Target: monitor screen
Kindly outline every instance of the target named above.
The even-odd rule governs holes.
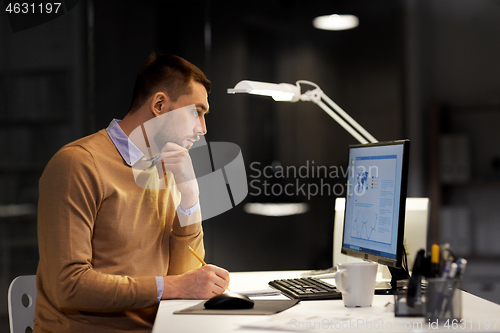
[[[403,243],[405,214],[406,192],[408,173],[409,151],[409,140],[393,141],[349,146],[349,166],[342,246],[341,252],[347,255],[377,262],[392,267],[401,267],[404,248]]]

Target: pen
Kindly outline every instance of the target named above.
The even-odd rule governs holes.
[[[438,315],[438,319],[441,312],[443,302],[446,303],[446,297],[448,285],[446,282],[449,278],[453,278],[455,274],[457,265],[450,260],[445,263],[443,271],[439,276],[434,278],[435,279],[434,284],[435,282],[434,293],[435,293],[432,304],[429,308],[433,310],[430,312],[435,314],[433,315]],[[434,250],[434,245],[432,249]]]
[[[202,266],[206,266],[207,265],[205,261],[189,246],[188,245],[188,250],[195,256],[202,265]],[[226,290],[230,291],[229,287],[228,289],[227,287]]]
[[[446,306],[448,294],[448,289],[450,287],[447,281],[452,279],[455,275],[457,267],[457,264],[450,261],[446,263],[445,269],[440,277],[434,279],[434,288],[433,290],[434,294],[432,303],[429,307],[430,311],[433,317],[439,318],[444,313],[443,309],[446,309]]]
[[[454,280],[458,271],[457,263],[452,263],[448,275],[447,280],[450,280],[450,285],[446,285],[444,290],[442,303],[441,305],[441,309],[438,315],[438,318],[443,318],[447,311],[451,311],[451,315],[453,318],[453,312],[454,310],[452,305],[454,294],[459,282],[458,280]]]
[[[454,279],[456,276],[457,271],[458,267],[456,263],[451,263],[449,271],[447,275],[447,278],[450,279]]]
[[[439,275],[439,265],[440,253],[440,249],[439,245],[435,244],[433,244],[431,250],[431,276],[436,277],[440,276]]]
[[[443,302],[442,314],[445,315],[449,310],[452,317],[454,317],[453,298],[455,294],[455,290],[458,288],[464,273],[467,263],[466,259],[461,258],[457,260],[457,263],[452,263],[449,274],[449,278],[454,281],[450,282],[452,283],[451,289],[446,296]]]
[[[458,278],[462,278],[464,274],[467,263],[467,260],[463,258],[461,258],[457,260],[457,265],[458,265],[457,269],[457,273],[456,277]]]
[[[456,263],[454,263],[453,264],[451,259],[448,259],[444,265],[443,270],[441,274],[440,279],[443,281],[447,279],[448,277],[452,277],[450,274],[452,266],[454,264],[454,268],[456,272]],[[453,275],[455,274],[454,272]]]
[[[440,250],[440,271],[442,272],[444,269],[444,267],[448,261],[449,259],[450,261],[452,257],[450,249],[450,244],[448,243],[444,243],[446,244],[441,244],[439,248]]]
[[[407,297],[407,305],[413,308],[415,301],[420,304],[421,300],[421,283],[422,275],[424,268],[425,249],[421,249],[417,254],[416,258],[413,265],[412,274],[408,284]]]
[[[203,266],[206,266],[207,265],[201,257],[189,246],[188,245],[188,250],[196,257]]]

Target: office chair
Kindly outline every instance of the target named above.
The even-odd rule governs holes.
[[[14,279],[11,283],[8,290],[8,306],[10,330],[11,333],[25,333],[33,331],[35,312],[35,306],[37,294],[36,285],[36,275],[30,275],[28,276],[20,276]]]

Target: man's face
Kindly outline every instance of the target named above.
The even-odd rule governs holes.
[[[162,130],[157,133],[154,138],[155,142],[160,150],[168,142],[173,142],[187,149],[191,148],[195,141],[199,141],[199,135],[204,135],[207,133],[205,121],[205,114],[208,113],[209,106],[205,87],[200,83],[195,81],[191,81],[192,94],[181,95],[175,102],[171,102],[169,109],[165,114],[160,116],[165,119]],[[194,108],[183,108],[192,104]]]

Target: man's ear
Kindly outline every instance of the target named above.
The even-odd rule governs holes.
[[[150,107],[151,111],[156,117],[162,114],[163,114],[169,110],[170,101],[168,97],[165,93],[161,92],[157,92],[152,96],[151,101]]]

